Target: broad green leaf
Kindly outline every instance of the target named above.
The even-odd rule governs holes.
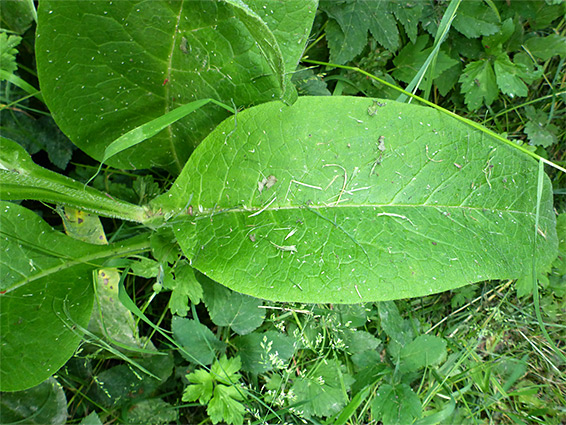
[[[16,143],[0,136],[0,198],[4,200],[39,200],[47,202],[59,203],[94,212],[100,215],[119,217],[126,220],[142,222],[146,217],[145,208],[125,202],[116,200],[92,188],[72,179],[39,166],[34,163],[27,152]]]
[[[360,353],[364,351],[376,349],[380,342],[381,341],[368,332],[360,330],[355,330],[351,329],[343,332],[341,336],[346,346],[345,350],[350,354]]]
[[[225,3],[231,6],[235,15],[245,26],[248,30],[260,49],[261,54],[263,55],[277,79],[283,95],[284,95],[286,82],[285,77],[284,62],[280,48],[274,35],[262,18],[246,4],[244,0],[221,0]]]
[[[67,409],[67,401],[64,390],[57,380],[51,377],[32,388],[22,391],[1,394],[0,399],[0,423],[5,424],[13,424],[24,423],[28,425],[38,424],[39,425],[62,425],[66,423],[68,414]]]
[[[93,303],[92,270],[106,259],[142,251],[147,242],[139,239],[112,246],[93,245],[78,241],[54,230],[34,213],[20,206],[2,201],[0,209],[2,226],[0,230],[0,250],[3,254],[0,258],[0,307],[1,315],[0,326],[2,338],[2,361],[0,367],[0,390],[5,391],[16,391],[32,387],[52,375],[72,356],[80,341],[82,335],[72,327],[76,324],[84,328],[88,324]]]
[[[328,22],[326,30],[328,44],[330,49],[330,61],[339,64],[343,64],[351,60],[360,53],[366,44],[369,30],[378,42],[387,49],[393,52],[399,48],[399,33],[395,19],[390,9],[389,2],[382,0],[352,0],[347,2],[323,1],[320,7],[333,19]]]
[[[425,367],[440,365],[446,358],[446,341],[442,338],[432,335],[420,335],[407,345],[402,348],[400,352],[401,370],[411,372],[413,372]]]
[[[200,279],[203,285],[204,294],[203,299],[212,320],[217,326],[229,326],[237,333],[241,335],[247,334],[258,328],[263,323],[265,316],[265,310],[258,307],[263,304],[261,300],[236,292],[231,291],[225,287],[216,283],[201,275]]]
[[[394,386],[388,384],[384,384],[379,387],[371,405],[372,414],[376,419],[381,420],[384,424],[395,425],[402,425],[412,423],[422,415],[422,406],[419,398],[407,384],[398,384]]]
[[[170,377],[174,369],[174,362],[173,357],[170,353],[167,356],[157,355],[139,358],[131,358],[143,367],[151,372],[155,377],[139,374],[126,364],[122,364],[106,369],[92,377],[93,384],[90,389],[87,395],[93,402],[101,405],[107,408],[115,408],[126,405],[130,407],[133,400],[138,399],[142,400],[147,398],[147,394],[151,394]]]
[[[531,256],[535,218],[537,164],[530,157],[480,131],[429,108],[383,100],[375,115],[369,113],[374,99],[339,97],[301,97],[292,107],[276,101],[240,112],[236,130],[232,118],[224,122],[198,147],[170,191],[154,201],[153,208],[181,212],[191,198],[194,215],[180,214],[171,223],[179,244],[193,267],[232,289],[257,297],[282,301],[352,303],[422,296],[459,287],[482,280],[516,278],[529,273],[529,263],[522,260]],[[537,265],[542,268],[555,257],[557,240],[549,179],[545,177]]]
[[[453,23],[454,28],[469,38],[476,38],[482,36],[490,35],[496,33],[500,28],[500,21],[493,9],[492,9],[482,1],[463,1],[458,9],[458,13]]]
[[[247,6],[255,12],[267,25],[275,37],[282,55],[284,63],[284,69],[287,76],[294,72],[303,53],[311,28],[314,16],[316,12],[318,4],[318,0],[287,0],[284,2],[274,2],[263,0],[243,0]]]
[[[187,360],[193,363],[208,365],[212,363],[216,356],[216,353],[224,350],[225,344],[219,340],[208,327],[194,320],[174,316],[172,320],[172,330],[174,338],[184,349],[181,353]]]
[[[79,0],[61,2],[46,0],[40,4],[38,15],[38,36],[36,44],[39,77],[43,94],[56,121],[73,142],[90,155],[101,160],[107,146],[121,135],[178,107],[200,99],[213,98],[226,104],[240,106],[269,101],[283,96],[283,67],[275,75],[272,68],[273,54],[278,48],[276,44],[267,53],[265,45],[270,40],[254,39],[261,30],[255,28],[255,34],[250,33],[250,22],[243,23],[234,11],[234,7],[223,2],[203,1],[103,1],[84,2]],[[229,113],[215,105],[209,104],[172,125],[142,144],[128,149],[108,161],[110,165],[131,168],[159,166],[180,170],[192,150]],[[300,13],[293,28],[302,28],[293,41],[301,51],[305,40],[301,35],[311,27],[314,16]],[[288,13],[305,8],[302,2],[295,1],[285,6]]]
[[[134,425],[138,425],[144,423],[148,424],[163,425],[177,422],[179,418],[179,409],[159,398],[154,398],[147,400],[143,400],[135,404],[127,409],[126,423]]]
[[[0,6],[2,13],[0,17],[1,27],[9,29],[18,34],[23,34],[30,27],[34,20],[37,20],[37,15],[33,0],[0,0]]]
[[[528,39],[525,43],[528,50],[535,56],[545,61],[558,54],[562,58],[566,57],[566,37],[558,34],[552,34],[545,37],[535,37]]]
[[[79,425],[103,425],[103,424],[98,415],[95,411],[93,411],[79,423],[81,424]]]

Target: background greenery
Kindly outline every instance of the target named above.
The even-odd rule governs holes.
[[[566,421],[565,367],[538,327],[529,280],[487,282],[431,296],[394,302],[346,305],[272,303],[234,293],[185,265],[171,234],[161,231],[151,237],[152,255],[140,254],[124,281],[110,270],[93,276],[97,290],[95,310],[78,353],[53,377],[29,391],[2,394],[2,424],[23,419],[37,423],[63,423],[68,414],[70,423],[262,423],[531,423],[558,424]],[[398,100],[400,94],[353,70],[311,65],[309,59],[360,68],[400,87],[416,87],[420,95],[445,108],[483,124],[562,166],[566,164],[565,86],[566,28],[563,1],[462,1],[450,28],[443,19],[457,2],[409,1],[359,1],[321,1],[299,70],[290,72],[292,81],[266,82],[266,98],[288,86],[302,95],[351,95]],[[19,142],[40,165],[86,183],[100,164],[77,149],[62,133],[37,92],[34,10],[30,1],[2,1],[1,49],[1,134]],[[566,230],[564,174],[548,169],[554,190],[561,253],[540,280],[543,318],[552,340],[564,350],[566,303]],[[107,167],[91,183],[110,196],[142,206],[165,190],[174,178],[174,167],[128,171]],[[96,217],[27,200],[21,204],[33,210],[55,228],[89,241],[105,237],[116,242],[136,233],[135,225],[111,219],[102,219],[103,233]],[[138,307],[114,303],[122,283]],[[135,112],[140,124],[161,112]],[[98,85],[82,71],[67,77]],[[64,46],[51,46],[54,55],[65,55]],[[63,123],[78,117],[57,117]],[[445,40],[439,37],[443,28],[448,30]],[[100,320],[101,310],[112,320]],[[436,48],[435,61],[426,62]],[[517,266],[531,258],[517,258]],[[180,136],[191,127],[178,129]]]

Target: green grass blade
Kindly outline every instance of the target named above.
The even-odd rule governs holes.
[[[566,173],[566,168],[544,158],[515,143],[508,140],[502,136],[488,129],[481,125],[459,115],[421,97],[407,91],[376,76],[360,68],[349,66],[336,64],[303,58],[302,61],[308,63],[332,67],[358,72],[383,84],[418,101],[458,120],[480,131],[493,137],[506,144],[511,146],[532,157],[554,168]]]
[[[102,162],[103,163],[115,155],[152,137],[170,125],[209,103],[213,103],[224,108],[230,112],[234,113],[234,108],[212,99],[202,99],[187,104],[175,109],[128,132],[117,139],[106,148]]]
[[[406,88],[406,90],[415,93],[425,76],[430,66],[431,72],[430,71],[431,78],[425,81],[425,91],[424,98],[428,98],[429,93],[432,83],[432,76],[434,72],[434,68],[439,51],[442,44],[446,38],[451,27],[453,21],[456,16],[456,12],[462,0],[451,0],[451,1],[443,16],[437,31],[434,42],[433,49],[423,65],[413,79]],[[402,102],[406,101],[407,97],[405,94],[401,94],[397,99],[397,101]]]
[[[35,88],[24,80],[19,77],[8,72],[0,68],[0,81],[5,80],[18,87],[23,90],[31,96],[34,96],[44,104],[44,101],[40,91]]]
[[[333,423],[335,425],[345,425],[348,421],[355,413],[358,408],[364,401],[368,396],[372,386],[368,386],[354,396],[350,402],[340,413],[336,419]],[[328,425],[332,422],[327,422]]]
[[[563,363],[566,363],[566,357],[556,345],[546,330],[543,320],[540,307],[540,301],[538,287],[536,261],[537,251],[538,229],[540,213],[540,208],[543,189],[544,165],[543,161],[539,160],[537,190],[537,198],[535,222],[534,236],[533,245],[532,266],[533,302],[534,301],[535,312],[538,324],[545,338],[554,351],[557,356],[561,359]]]

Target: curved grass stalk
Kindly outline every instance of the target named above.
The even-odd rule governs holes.
[[[336,64],[303,58],[303,62],[337,68],[358,72],[377,81],[382,84],[423,103],[472,127],[473,128],[491,136],[504,143],[515,148],[537,160],[542,162],[554,168],[566,173],[566,169],[553,162],[546,159],[529,150],[510,141],[498,134],[473,121],[463,117],[421,97],[413,94],[370,73],[357,67]]]

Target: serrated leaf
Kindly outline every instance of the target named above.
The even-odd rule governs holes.
[[[376,40],[387,49],[393,52],[399,48],[399,34],[395,19],[389,9],[389,2],[384,0],[352,0],[347,2],[340,2],[328,1],[322,2],[320,6],[332,19],[327,25],[326,31],[328,44],[330,49],[330,60],[335,63],[343,64],[351,60],[361,52],[366,43],[369,30]]]
[[[415,43],[418,29],[419,20],[422,15],[424,2],[413,0],[414,1],[402,2],[391,2],[390,5],[392,11],[397,19],[403,26],[412,43]]]
[[[500,29],[499,18],[493,10],[482,1],[463,1],[458,8],[458,12],[453,22],[453,27],[470,39],[493,34]]]
[[[241,21],[236,15],[234,7],[223,2],[204,1],[194,2],[141,1],[115,2],[99,1],[87,2],[76,0],[62,2],[45,0],[39,6],[36,51],[41,89],[47,104],[58,124],[74,143],[90,155],[100,160],[107,146],[121,135],[180,106],[198,99],[213,98],[226,104],[247,105],[264,102],[283,96],[285,69],[280,67],[275,75],[272,68],[278,48],[276,40],[256,36],[270,32],[261,19]],[[108,164],[125,168],[164,166],[179,170],[192,150],[212,128],[229,114],[215,105],[209,104],[172,125],[146,142],[129,149],[110,159]],[[303,1],[292,0],[278,6],[287,12],[287,19],[296,19],[286,52],[295,60],[298,51],[302,52],[305,40],[303,35],[310,27],[314,18]],[[285,61],[278,57],[279,63],[279,68]],[[285,27],[280,27],[280,33],[286,33]]]
[[[413,79],[432,51],[434,47],[425,48],[429,40],[429,36],[425,34],[417,38],[415,44],[408,44],[404,46],[393,61],[396,67],[392,74],[395,78],[408,83]],[[442,51],[440,51],[437,58],[432,79],[436,78],[443,72],[460,62],[452,58]]]
[[[558,54],[562,58],[566,57],[566,37],[558,34],[552,34],[545,37],[533,37],[528,39],[525,43],[528,50],[535,56],[545,61]]]
[[[213,384],[214,378],[210,373],[202,369],[198,369],[187,375],[187,380],[191,383],[184,390],[182,398],[183,401],[195,401],[198,399],[201,404],[207,404],[213,394]]]
[[[158,262],[152,259],[141,257],[137,261],[133,262],[131,266],[131,270],[134,275],[146,278],[150,278],[157,277],[160,270],[160,266]]]
[[[377,348],[381,341],[368,332],[359,330],[348,330],[343,333],[342,337],[346,346],[346,350],[349,354],[353,354],[360,353],[364,351],[371,350]]]
[[[515,30],[515,25],[512,18],[509,18],[502,23],[500,31],[492,35],[483,37],[482,39],[482,43],[487,52],[501,51],[503,47],[502,48],[502,44],[508,41],[513,34]]]
[[[409,320],[402,318],[395,302],[393,301],[386,301],[378,303],[378,311],[381,322],[380,325],[384,332],[393,340],[404,346],[412,340],[414,332]]]
[[[13,35],[9,35],[5,32],[0,32],[0,69],[4,70],[11,74],[15,72],[17,68],[16,56],[18,52],[16,48],[19,44],[23,38]]]
[[[229,326],[237,333],[241,335],[248,334],[257,328],[263,323],[265,316],[265,310],[258,307],[263,304],[261,300],[236,292],[231,291],[223,286],[203,276],[199,276],[203,286],[203,299],[212,321],[219,326]]]
[[[52,377],[36,386],[23,391],[1,393],[0,402],[0,423],[5,424],[11,424],[24,423],[30,425],[36,424],[41,425],[49,424],[56,425],[62,425],[66,423],[68,414],[67,409],[67,401],[64,390],[57,380]]]
[[[465,69],[459,80],[461,84],[461,92],[465,94],[465,101],[469,110],[474,110],[485,104],[489,106],[497,97],[499,92],[494,71],[490,62],[486,60],[482,60],[469,63]]]
[[[496,75],[497,84],[502,92],[512,97],[518,96],[523,97],[528,94],[528,88],[525,82],[532,82],[540,73],[530,73],[527,68],[527,67],[519,63],[517,64],[513,63],[509,58],[505,52],[496,57],[494,64],[495,75]]]
[[[372,415],[379,420],[386,424],[395,425],[402,425],[411,423],[422,415],[422,406],[419,398],[407,384],[398,384],[394,386],[387,384],[383,384],[378,389],[371,405]]]
[[[162,263],[173,263],[178,260],[179,256],[181,254],[171,229],[163,228],[164,229],[159,229],[153,233],[150,238],[150,244],[153,257],[158,261]]]
[[[232,118],[220,125],[193,155],[170,191],[154,201],[154,209],[181,211],[191,197],[196,211],[194,216],[179,216],[170,223],[191,266],[234,290],[266,299],[309,302],[356,303],[427,295],[487,279],[513,278],[528,273],[531,266],[517,259],[531,256],[535,215],[537,164],[531,158],[486,134],[431,109],[384,100],[376,115],[367,114],[375,100],[344,97],[302,97],[291,107],[276,101],[240,112],[236,132],[225,138],[234,127]],[[549,179],[545,179],[541,225],[538,267],[550,262],[556,251],[555,223]],[[257,184],[271,174],[278,180],[274,186],[260,193]],[[296,252],[281,248],[295,245]]]
[[[187,296],[194,305],[199,304],[203,297],[203,289],[200,283],[197,279],[194,271],[191,267],[184,263],[182,263],[175,268],[175,287],[172,292],[183,295],[185,299],[185,305],[186,305]]]
[[[557,142],[557,135],[559,132],[559,128],[555,125],[551,123],[548,123],[548,115],[541,111],[537,111],[533,110],[529,117],[529,120],[525,126],[524,131],[527,135],[530,143],[537,146],[548,147]]]
[[[241,392],[234,386],[217,385],[214,389],[214,395],[208,404],[207,411],[213,423],[215,424],[223,421],[228,424],[239,425],[243,424],[245,409],[244,405],[240,402],[243,398]]]
[[[215,380],[227,385],[232,385],[242,377],[238,372],[240,371],[241,367],[241,360],[239,356],[228,358],[225,354],[212,365],[211,370],[211,374],[214,376]]]
[[[192,319],[186,319],[174,316],[171,325],[174,338],[184,349],[181,353],[185,359],[191,362],[203,365],[207,365],[211,364],[216,356],[216,353],[224,350],[225,344],[216,337],[208,327]]]
[[[443,362],[446,358],[446,341],[442,338],[431,335],[420,335],[408,344],[403,347],[400,352],[401,370],[411,372],[413,372],[425,367],[436,366]]]

